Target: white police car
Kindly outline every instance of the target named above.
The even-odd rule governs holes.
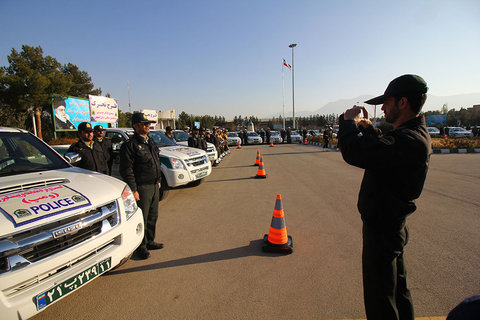
[[[241,139],[238,134],[237,132],[229,132],[227,133],[228,137],[228,145],[234,145],[236,146],[241,145]]]
[[[159,148],[159,153],[161,165],[162,176],[162,180],[160,192],[160,200],[164,199],[167,195],[169,188],[185,185],[189,183],[200,184],[201,180],[211,174],[212,167],[205,151],[199,149],[178,145],[167,137],[162,131],[150,131],[149,136],[155,141]],[[130,138],[134,133],[133,129],[129,128],[109,128],[105,130],[105,137],[112,139],[112,146],[118,154],[121,144]]]
[[[303,137],[296,131],[291,131],[291,142],[294,143],[302,143],[303,139]]]
[[[36,314],[106,272],[126,261],[143,240],[143,216],[130,189],[124,182],[109,176],[74,167],[42,141],[24,129],[0,128],[0,314],[2,319],[26,319]],[[68,154],[72,162],[79,159],[78,155]]]
[[[280,132],[276,131],[271,131],[270,134],[270,141],[274,143],[274,144],[278,143],[282,143],[283,141],[282,137],[281,136]]]
[[[250,144],[260,144],[264,141],[263,140],[259,135],[259,134],[253,131],[249,131],[248,133],[247,131],[247,143]]]
[[[180,130],[175,130],[174,129],[173,134],[175,140],[178,145],[188,146],[188,139],[190,135],[184,131]],[[218,153],[213,143],[207,142],[207,154],[209,159],[213,164],[218,158]]]

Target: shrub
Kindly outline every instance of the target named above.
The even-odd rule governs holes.
[[[78,141],[78,139],[62,137],[63,138],[59,138],[50,140],[49,144],[52,145],[70,145]]]
[[[480,138],[476,137],[475,138],[451,137],[446,138],[432,138],[432,149],[467,149],[480,148]]]

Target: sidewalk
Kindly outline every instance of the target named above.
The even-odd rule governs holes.
[[[462,148],[458,149],[433,149],[433,153],[436,154],[455,154],[475,153],[480,153],[480,148]],[[313,142],[309,141],[308,144],[309,144],[321,147],[323,146],[321,143],[317,142]],[[328,148],[334,151],[339,151],[339,149],[335,146],[331,146]]]

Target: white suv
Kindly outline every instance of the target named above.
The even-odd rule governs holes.
[[[45,143],[25,130],[0,127],[0,313],[2,319],[27,319],[104,273],[127,260],[143,239],[143,217],[130,189],[124,182],[109,176],[74,167]],[[68,154],[73,163],[78,155]]]
[[[185,146],[188,146],[188,140],[190,136],[189,134],[184,131],[180,130],[176,130],[173,132],[174,138],[177,144]],[[206,151],[209,158],[209,159],[213,165],[218,158],[218,153],[213,143],[207,142],[207,149]]]
[[[149,136],[155,141],[159,148],[159,153],[161,165],[162,176],[162,180],[160,192],[160,200],[164,199],[167,195],[169,188],[185,185],[189,183],[196,184],[200,184],[203,178],[211,174],[212,167],[205,151],[203,150],[178,145],[172,141],[162,132],[158,131],[150,131]],[[129,128],[109,128],[105,130],[105,137],[112,139],[112,145],[117,154],[120,149],[121,144],[129,139],[134,133],[133,129]]]

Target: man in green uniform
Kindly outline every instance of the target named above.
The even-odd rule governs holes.
[[[375,105],[383,104],[382,108],[386,121],[392,124],[394,129],[390,132],[385,134],[372,126],[364,107],[353,107],[340,116],[338,139],[343,158],[347,163],[365,169],[357,204],[363,223],[363,247],[362,260],[365,310],[368,320],[414,320],[413,305],[406,280],[406,271],[404,261],[404,248],[408,240],[408,232],[405,218],[416,210],[415,201],[421,194],[426,176],[431,152],[431,141],[425,123],[425,118],[419,114],[425,101],[428,88],[424,80],[416,75],[404,75],[391,81],[383,95],[367,101],[364,103]]]

